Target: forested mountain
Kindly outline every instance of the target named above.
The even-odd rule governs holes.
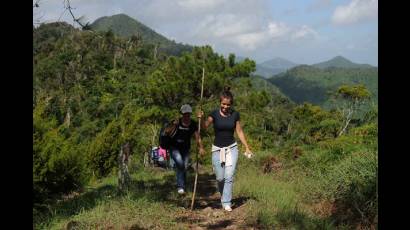
[[[144,42],[156,45],[159,45],[159,48],[164,50],[168,53],[172,55],[181,55],[185,51],[191,51],[193,47],[189,45],[185,44],[177,43],[168,39],[162,35],[156,32],[150,28],[138,21],[125,14],[117,14],[117,15],[102,17],[95,20],[90,26],[91,29],[95,31],[101,31],[105,32],[111,30],[115,35],[127,38],[135,37],[137,38],[141,38]]]
[[[284,72],[289,69],[298,65],[298,64],[292,62],[283,58],[277,57],[272,59],[261,63],[257,63],[256,66],[256,71],[253,73],[256,75],[262,76],[266,78],[268,78],[280,73]]]
[[[195,111],[201,106],[204,113],[208,114],[220,105],[219,96],[225,86],[230,86],[234,97],[233,108],[240,113],[240,121],[251,149],[255,154],[253,159],[246,159],[240,154],[238,164],[238,175],[234,194],[235,202],[242,202],[239,211],[250,214],[241,220],[246,227],[257,226],[267,230],[274,226],[280,229],[373,228],[377,225],[378,206],[377,189],[377,108],[369,109],[353,120],[351,115],[356,113],[355,102],[369,97],[367,88],[355,85],[363,82],[372,93],[377,92],[377,68],[363,69],[316,68],[309,66],[298,66],[270,79],[272,85],[263,78],[251,76],[256,66],[254,61],[247,58],[236,60],[233,53],[226,57],[213,51],[210,46],[195,47],[176,56],[139,36],[121,37],[110,31],[79,30],[65,23],[48,23],[33,29],[33,229],[93,229],[97,228],[118,229],[171,229],[192,228],[192,222],[187,216],[204,213],[215,200],[204,190],[208,203],[182,216],[191,193],[188,187],[186,198],[177,195],[174,186],[175,175],[173,171],[158,170],[147,161],[151,148],[158,145],[158,133],[164,122],[180,116],[179,109],[182,104],[190,103]],[[347,106],[330,110],[308,103],[297,105],[288,98],[300,103],[304,97],[314,101],[328,90],[333,90],[346,101]],[[119,153],[129,145],[130,189],[125,192],[118,187]],[[201,130],[201,136],[208,153],[199,158],[199,163],[211,173],[211,148],[213,141],[213,129]],[[203,100],[200,100],[202,73],[205,75]],[[203,173],[198,179],[200,185],[206,184],[205,177]],[[203,225],[212,228],[219,225],[210,222]],[[239,152],[244,153],[244,145],[238,144]],[[191,156],[197,149],[193,140]],[[187,174],[192,182],[192,169]]]
[[[255,109],[260,110],[269,105],[274,95],[256,90],[249,90],[250,82],[249,77],[256,64],[248,59],[238,63],[230,62],[207,46],[194,48],[192,52],[184,54],[180,57],[169,56],[165,53],[157,54],[153,45],[142,41],[118,37],[109,32],[80,31],[65,23],[51,23],[41,25],[33,30],[33,115],[34,129],[33,133],[34,187],[37,200],[46,195],[70,190],[83,183],[91,174],[100,177],[107,175],[115,168],[117,151],[121,145],[127,142],[133,146],[133,152],[142,154],[155,145],[157,130],[164,120],[178,116],[178,109],[182,103],[190,103],[194,106],[198,105],[200,95],[202,68],[206,70],[206,80],[204,86],[204,106],[206,113],[217,105],[218,96],[225,85],[232,85],[238,101],[237,109],[241,111]],[[268,115],[261,112],[254,122],[260,121]],[[152,130],[152,136],[146,134],[147,130]],[[246,120],[247,114],[242,116]]]
[[[374,68],[374,67],[368,64],[360,64],[354,63],[347,59],[341,56],[337,56],[327,61],[322,62],[315,64],[311,65],[314,67],[320,68],[323,69],[331,67],[344,68]]]
[[[290,100],[286,95],[282,93],[278,87],[270,82],[266,79],[262,77],[258,76],[251,76],[250,79],[251,79],[252,87],[259,90],[264,90],[278,96],[279,97],[283,99],[285,98],[288,100]],[[293,103],[292,101],[291,103]]]
[[[309,102],[319,105],[330,104],[331,93],[335,91],[336,88],[343,84],[351,85],[356,84],[364,84],[369,89],[372,94],[372,98],[377,102],[378,94],[378,69],[374,67],[372,68],[338,68],[332,67],[324,69],[317,68],[313,66],[304,65],[300,65],[289,70],[284,73],[280,74],[268,79],[271,83],[275,85],[287,96],[297,103]]]

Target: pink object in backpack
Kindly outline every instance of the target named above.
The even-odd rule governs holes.
[[[159,149],[158,153],[159,157],[164,157],[162,158],[167,159],[167,153],[166,149],[161,148],[160,146]]]

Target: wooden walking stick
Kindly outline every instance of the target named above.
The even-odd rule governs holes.
[[[196,168],[195,179],[193,192],[191,204],[191,210],[192,212],[193,208],[195,197],[197,184],[198,172],[198,150],[196,153]],[[203,66],[202,71],[202,82],[201,87],[200,104],[200,109],[202,112],[202,102],[203,94],[204,76],[204,72],[205,70]],[[198,120],[198,132],[200,136],[201,125],[201,122],[202,118]]]

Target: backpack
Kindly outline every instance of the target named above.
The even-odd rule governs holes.
[[[167,167],[168,157],[166,151],[164,156],[163,150],[161,154],[161,150],[160,148],[155,146],[151,150],[150,156],[151,160],[154,165],[159,166],[165,168]]]
[[[178,120],[173,120],[173,121],[169,123],[167,121],[160,130],[159,135],[159,146],[164,149],[168,150],[169,149],[172,142],[172,139],[175,135],[177,133],[179,122]]]

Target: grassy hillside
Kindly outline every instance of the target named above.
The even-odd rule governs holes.
[[[82,192],[72,194],[55,203],[38,208],[50,210],[44,213],[35,212],[35,229],[63,229],[69,226],[85,229],[91,228],[136,229],[190,229],[198,227],[210,229],[221,228],[245,229],[251,227],[258,229],[373,229],[377,226],[377,207],[378,203],[377,190],[377,129],[374,125],[365,128],[353,130],[346,136],[332,140],[324,141],[312,146],[290,146],[283,148],[273,148],[269,150],[257,152],[252,161],[240,155],[235,183],[233,198],[234,209],[232,213],[221,212],[219,205],[219,196],[216,192],[214,177],[211,166],[201,166],[200,171],[194,211],[190,211],[194,171],[190,170],[188,176],[188,193],[184,196],[179,196],[173,188],[174,171],[153,168],[137,169],[132,170],[132,187],[127,193],[118,193],[116,177],[112,176],[95,182]]]
[[[155,46],[138,39],[127,39],[108,32],[81,31],[64,23],[42,24],[33,31],[33,229],[212,229],[347,229],[374,228],[377,224],[377,151],[377,108],[365,111],[367,115],[354,122],[346,123],[346,118],[341,109],[329,110],[307,103],[298,106],[282,94],[283,88],[272,85],[261,78],[250,76],[255,69],[254,61],[247,59],[236,63],[232,55],[227,58],[213,51],[210,46],[196,47],[180,56],[174,56],[164,53],[157,55]],[[158,134],[163,121],[178,117],[181,104],[190,103],[195,111],[201,103],[204,113],[208,114],[219,106],[219,96],[224,86],[230,86],[234,95],[234,109],[240,112],[241,125],[251,148],[256,154],[255,158],[248,160],[240,156],[234,187],[234,209],[231,214],[221,210],[219,196],[215,188],[215,176],[212,171],[210,152],[199,160],[200,170],[196,207],[193,213],[189,210],[194,173],[191,168],[188,174],[188,192],[186,196],[177,196],[175,182],[175,172],[156,167],[147,160],[152,147],[158,145]],[[289,79],[309,79],[295,89],[309,88],[311,83],[330,88],[350,75],[352,80],[377,76],[377,70],[358,72],[354,70],[322,69],[301,66],[288,71]],[[118,185],[118,155],[125,145],[129,146],[130,158],[128,165],[131,176],[129,191],[120,191]],[[204,146],[209,152],[214,138],[213,129],[201,130]],[[200,102],[202,71],[204,67],[205,74],[203,98]],[[196,153],[197,145],[192,141],[192,155]],[[240,154],[245,147],[239,143]]]

